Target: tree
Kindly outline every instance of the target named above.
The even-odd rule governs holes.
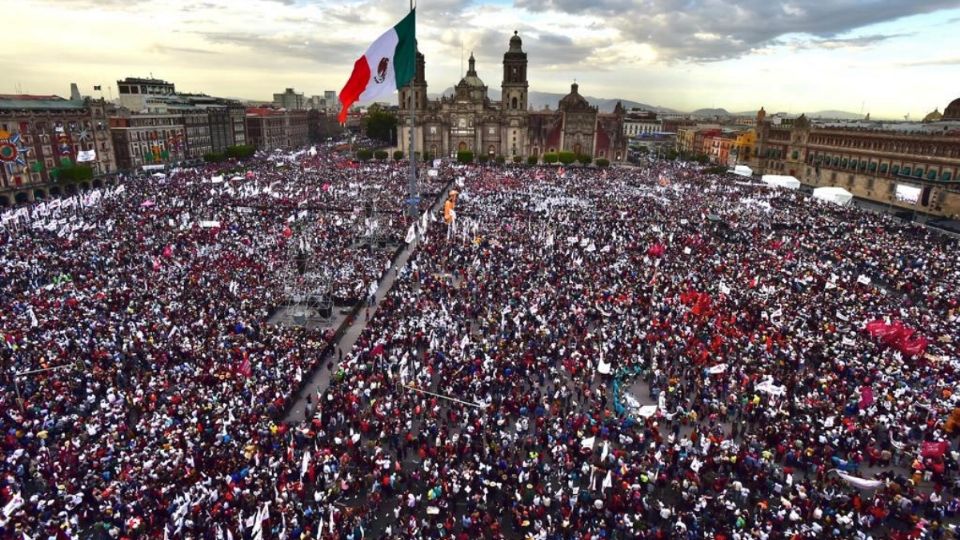
[[[481,155],[477,156],[477,161],[482,164],[486,164],[490,159],[489,155],[483,154],[479,154]]]
[[[369,161],[373,156],[373,152],[369,149],[361,149],[356,152],[357,159],[361,161]]]
[[[227,158],[246,159],[254,155],[256,151],[255,147],[251,145],[236,145],[225,148],[224,156]]]
[[[576,156],[573,152],[563,151],[558,153],[558,158],[559,162],[564,165],[570,165],[576,161]]]
[[[517,155],[516,155],[514,156],[513,156],[512,160],[514,164],[518,164],[522,163],[523,160],[521,156]]]
[[[466,150],[464,151],[459,151],[457,154],[457,161],[463,164],[467,164],[472,162],[474,158],[473,152]]]
[[[394,114],[380,109],[372,107],[363,120],[363,125],[367,136],[371,139],[379,141],[386,144],[393,144],[395,141],[396,129],[398,120]]]
[[[393,158],[395,161],[399,161],[403,159],[404,155],[403,151],[399,150],[397,150],[393,152]]]
[[[596,165],[599,167],[608,167],[610,164],[609,160],[604,158],[598,158],[596,161]]]
[[[543,162],[546,164],[553,164],[557,163],[558,159],[558,153],[545,153],[543,156]]]
[[[591,164],[593,160],[592,156],[584,154],[580,154],[582,155],[577,156],[577,161],[582,165],[587,165]]]
[[[89,180],[93,178],[93,171],[91,167],[83,165],[68,164],[66,165],[62,165],[54,169],[51,173],[58,181],[69,181],[74,182],[78,181]]]
[[[496,162],[501,165],[505,163],[506,161],[505,157],[501,155],[498,155],[496,158]]]
[[[388,152],[385,150],[377,150],[373,153],[376,160],[382,161],[386,160],[388,156]]]
[[[225,154],[221,152],[208,152],[203,155],[204,162],[213,163],[218,163],[224,161],[226,158]]]
[[[527,164],[530,165],[537,165],[538,161],[538,160],[537,156],[528,156],[527,160]]]

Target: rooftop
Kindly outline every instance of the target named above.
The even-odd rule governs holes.
[[[79,110],[85,107],[84,101],[71,101],[55,95],[38,95],[16,94],[0,94],[0,109],[9,110]]]

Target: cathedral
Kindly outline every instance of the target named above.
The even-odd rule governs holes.
[[[515,31],[503,60],[503,72],[500,101],[492,101],[488,96],[488,88],[478,75],[473,54],[469,58],[468,71],[455,87],[453,95],[435,100],[428,99],[424,56],[418,52],[414,80],[399,91],[400,125],[398,136],[399,149],[407,155],[409,148],[410,107],[414,107],[416,152],[425,152],[432,157],[455,156],[458,151],[472,151],[475,155],[502,156],[509,161],[515,156],[525,157],[564,151],[617,161],[626,159],[626,139],[623,133],[624,109],[619,102],[612,113],[601,113],[582,96],[576,83],[572,84],[570,93],[561,99],[556,109],[531,110],[528,104],[527,54],[523,51],[521,37]]]

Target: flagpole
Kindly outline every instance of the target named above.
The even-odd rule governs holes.
[[[408,183],[408,212],[411,220],[416,220],[418,213],[418,209],[419,197],[416,172],[416,161],[415,150],[416,146],[415,133],[415,109],[417,103],[415,97],[415,85],[417,74],[417,49],[416,32],[414,32],[414,47],[412,48],[414,72],[413,77],[410,82],[411,97],[410,106],[410,121],[409,142],[408,147],[410,167]],[[415,0],[410,0],[410,11],[415,10]],[[419,232],[415,226],[416,234],[419,237]]]

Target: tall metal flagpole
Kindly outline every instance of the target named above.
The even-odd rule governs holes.
[[[408,146],[410,167],[408,183],[408,212],[411,220],[415,220],[418,216],[419,194],[415,150],[416,146],[415,127],[415,110],[417,103],[415,92],[415,88],[417,64],[417,41],[414,37],[413,57],[414,75],[410,82],[411,97],[410,104],[410,121],[409,142]],[[415,8],[415,0],[410,0],[410,9],[412,12]],[[414,223],[414,229],[419,237],[419,232]],[[416,29],[413,35],[416,36]]]

